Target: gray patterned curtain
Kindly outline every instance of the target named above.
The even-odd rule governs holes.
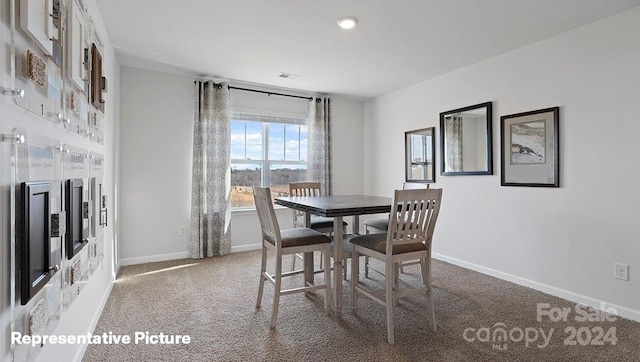
[[[315,98],[310,101],[308,121],[309,119],[309,143],[308,178],[312,181],[321,182],[322,191],[322,195],[332,195],[331,154],[331,98]]]
[[[453,115],[455,116],[445,117],[444,128],[445,126],[446,142],[445,146],[446,152],[446,158],[447,162],[445,163],[447,167],[446,172],[458,172],[463,171],[463,153],[462,130],[462,117]]]
[[[231,248],[230,221],[230,112],[229,88],[226,83],[217,84],[211,81],[196,81],[197,98],[194,125],[192,179],[190,256],[195,259],[228,254]]]

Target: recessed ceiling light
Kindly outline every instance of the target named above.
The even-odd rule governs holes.
[[[337,22],[337,24],[343,29],[350,29],[354,28],[357,24],[359,20],[355,17],[351,16],[341,17]]]

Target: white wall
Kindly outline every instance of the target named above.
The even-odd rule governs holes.
[[[191,152],[193,108],[195,103],[193,80],[180,76],[151,72],[121,66],[121,107],[120,144],[121,161],[120,170],[120,259],[179,253],[187,250],[187,237],[178,235],[179,225],[188,225],[191,171]]]
[[[443,111],[488,101],[494,101],[493,131],[495,176],[437,176],[435,186],[444,188],[443,202],[434,242],[434,252],[444,259],[576,301],[596,305],[601,301],[614,305],[622,315],[640,320],[640,278],[636,277],[640,266],[640,224],[637,220],[637,210],[640,199],[637,184],[640,173],[635,158],[640,130],[638,102],[640,98],[640,7],[500,56],[369,101],[365,106],[365,191],[385,196],[401,181],[403,160],[403,131],[438,125],[438,114]],[[499,116],[560,105],[560,188],[500,187]],[[613,279],[613,262],[629,263],[631,280],[627,282]]]
[[[115,276],[115,265],[113,251],[116,234],[116,216],[115,201],[116,185],[115,181],[116,167],[116,129],[118,121],[118,107],[119,69],[114,50],[108,37],[94,0],[85,1],[98,32],[106,45],[103,56],[103,71],[110,84],[109,92],[105,94],[105,145],[100,145],[68,132],[60,125],[55,125],[31,114],[23,109],[15,105],[10,97],[0,95],[0,129],[7,130],[18,127],[26,130],[30,133],[42,135],[59,140],[61,144],[72,145],[105,155],[104,181],[108,196],[109,226],[105,228],[104,240],[105,244],[105,253],[102,267],[89,277],[88,283],[68,310],[64,312],[58,326],[53,333],[57,335],[82,335],[92,332],[106,302]],[[9,245],[5,244],[4,229],[0,237],[3,242],[0,250],[2,283],[2,305],[0,305],[1,318],[2,342],[0,346],[0,361],[8,360],[10,351],[9,334],[4,332],[10,330],[10,311],[8,307],[9,282],[8,257]],[[0,10],[3,25],[0,29],[1,51],[0,87],[10,88],[10,47],[9,36],[8,1],[3,1]],[[72,361],[80,359],[84,350],[83,346],[73,345],[46,345],[39,355],[38,360],[45,361]],[[0,185],[2,191],[8,193],[4,185]]]
[[[362,194],[364,191],[364,145],[364,136],[363,132],[364,124],[364,104],[363,102],[333,97],[333,116],[332,149],[333,194]]]
[[[181,225],[189,225],[190,209],[192,139],[195,98],[194,77],[164,73],[123,66],[121,70],[121,107],[120,142],[121,161],[120,176],[120,218],[121,222],[120,253],[122,265],[158,260],[188,257],[188,237],[177,234]],[[364,102],[334,97],[333,108],[334,150],[334,192],[345,193],[362,193],[363,134],[362,130]],[[285,113],[306,115],[306,101],[241,91],[231,91],[232,106],[247,109],[264,109],[284,111]],[[259,233],[258,222],[255,212],[251,211],[233,212],[231,225],[232,251],[241,251],[257,247]],[[291,224],[291,210],[279,210],[278,214],[283,228]]]

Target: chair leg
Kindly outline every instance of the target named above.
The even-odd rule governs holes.
[[[365,263],[364,267],[365,271],[365,278],[368,278],[369,276],[369,256],[366,256],[365,254]],[[367,225],[365,225],[365,234],[367,235],[370,233]]]
[[[388,343],[393,346],[394,342],[394,303],[393,298],[394,272],[395,266],[391,263],[386,261],[385,270],[385,283],[386,289],[385,301],[387,320],[387,327]]]
[[[357,286],[359,278],[359,259],[360,255],[354,251],[352,251],[351,260],[351,291],[352,307],[355,308],[357,303]]]
[[[345,260],[343,258],[343,280],[346,281],[347,279],[347,264]]]
[[[327,244],[326,251],[322,253],[324,257],[324,263],[326,267],[324,268],[325,288],[325,312],[328,316],[330,314],[331,296],[331,270],[330,266],[331,250],[329,244]]]
[[[426,293],[429,305],[430,305],[430,310],[428,314],[432,327],[432,331],[436,332],[436,324],[435,313],[431,283],[430,278],[430,267],[428,259],[421,259],[420,262],[424,286],[428,288]]]
[[[267,250],[263,245],[262,250],[262,257],[260,275],[259,287],[256,305],[257,310],[258,309],[260,308],[263,292],[265,279],[266,279],[265,275],[266,271],[267,255]]]
[[[401,267],[400,268],[400,263],[396,263],[398,264],[394,264],[395,269],[394,270],[394,286],[396,291],[398,291],[399,283],[399,271]]]
[[[295,270],[295,266],[296,262],[297,254],[292,254],[291,267],[291,271],[294,271]]]
[[[274,274],[275,281],[274,292],[273,309],[271,323],[270,327],[275,329],[276,325],[278,311],[280,295],[281,291],[282,271],[282,254],[278,253],[276,256],[275,275]]]
[[[400,263],[396,263],[398,264],[394,264],[394,272],[393,276],[394,286],[393,288],[396,293],[399,292],[399,277]],[[396,306],[397,306],[398,302],[397,298],[393,300],[393,305]]]
[[[369,276],[369,257],[365,255],[365,263],[364,267],[365,271],[365,278],[368,278]]]

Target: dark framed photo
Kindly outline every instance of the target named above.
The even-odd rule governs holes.
[[[533,111],[502,116],[500,119],[501,123],[501,186],[552,187],[559,187],[559,107],[553,107]]]

